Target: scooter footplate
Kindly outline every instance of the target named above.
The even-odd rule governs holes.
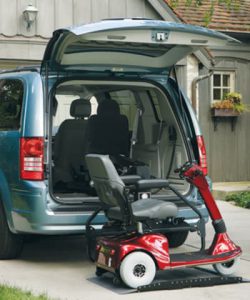
[[[244,282],[243,278],[241,277],[229,276],[218,276],[214,277],[193,278],[185,279],[180,279],[161,281],[155,282],[151,284],[138,287],[137,290],[139,292],[151,291],[156,290],[170,290],[187,288],[196,287],[206,287],[218,285],[231,284],[236,283],[240,283]]]

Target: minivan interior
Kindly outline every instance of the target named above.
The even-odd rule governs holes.
[[[131,82],[119,80],[115,81],[90,81],[77,79],[60,82],[57,86],[51,99],[51,147],[52,151],[51,188],[52,195],[59,201],[74,203],[74,201],[96,199],[96,193],[91,183],[84,156],[89,153],[95,153],[109,155],[121,176],[134,175],[144,179],[155,178],[166,178],[184,194],[188,192],[190,185],[176,174],[175,170],[189,159],[189,153],[185,136],[170,99],[159,87],[149,82]],[[151,192],[159,198],[165,198],[171,196],[171,191],[161,189]]]

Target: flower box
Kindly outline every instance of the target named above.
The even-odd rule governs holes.
[[[235,109],[225,108],[212,108],[212,116],[217,117],[238,117],[240,114],[240,112],[233,110]]]

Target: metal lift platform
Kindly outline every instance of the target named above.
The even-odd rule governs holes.
[[[232,284],[239,283],[250,282],[249,280],[246,280],[241,277],[235,276],[208,276],[206,277],[199,278],[195,277],[186,279],[175,279],[163,280],[155,281],[151,284],[138,287],[137,290],[139,292],[153,291],[162,290],[173,290],[186,288],[199,287],[207,287],[219,285]]]

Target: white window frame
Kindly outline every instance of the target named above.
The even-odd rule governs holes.
[[[222,100],[223,98],[223,89],[229,89],[229,92],[234,92],[235,90],[235,72],[233,71],[215,71],[211,77],[211,102],[217,101],[218,100]],[[214,86],[214,75],[220,75],[221,77],[220,83],[221,82],[220,86]],[[222,81],[223,75],[229,75],[230,77],[229,81],[230,81],[228,86],[224,86],[223,83],[223,79]],[[220,98],[222,99],[214,99],[213,97],[214,93],[214,89],[220,89]]]

